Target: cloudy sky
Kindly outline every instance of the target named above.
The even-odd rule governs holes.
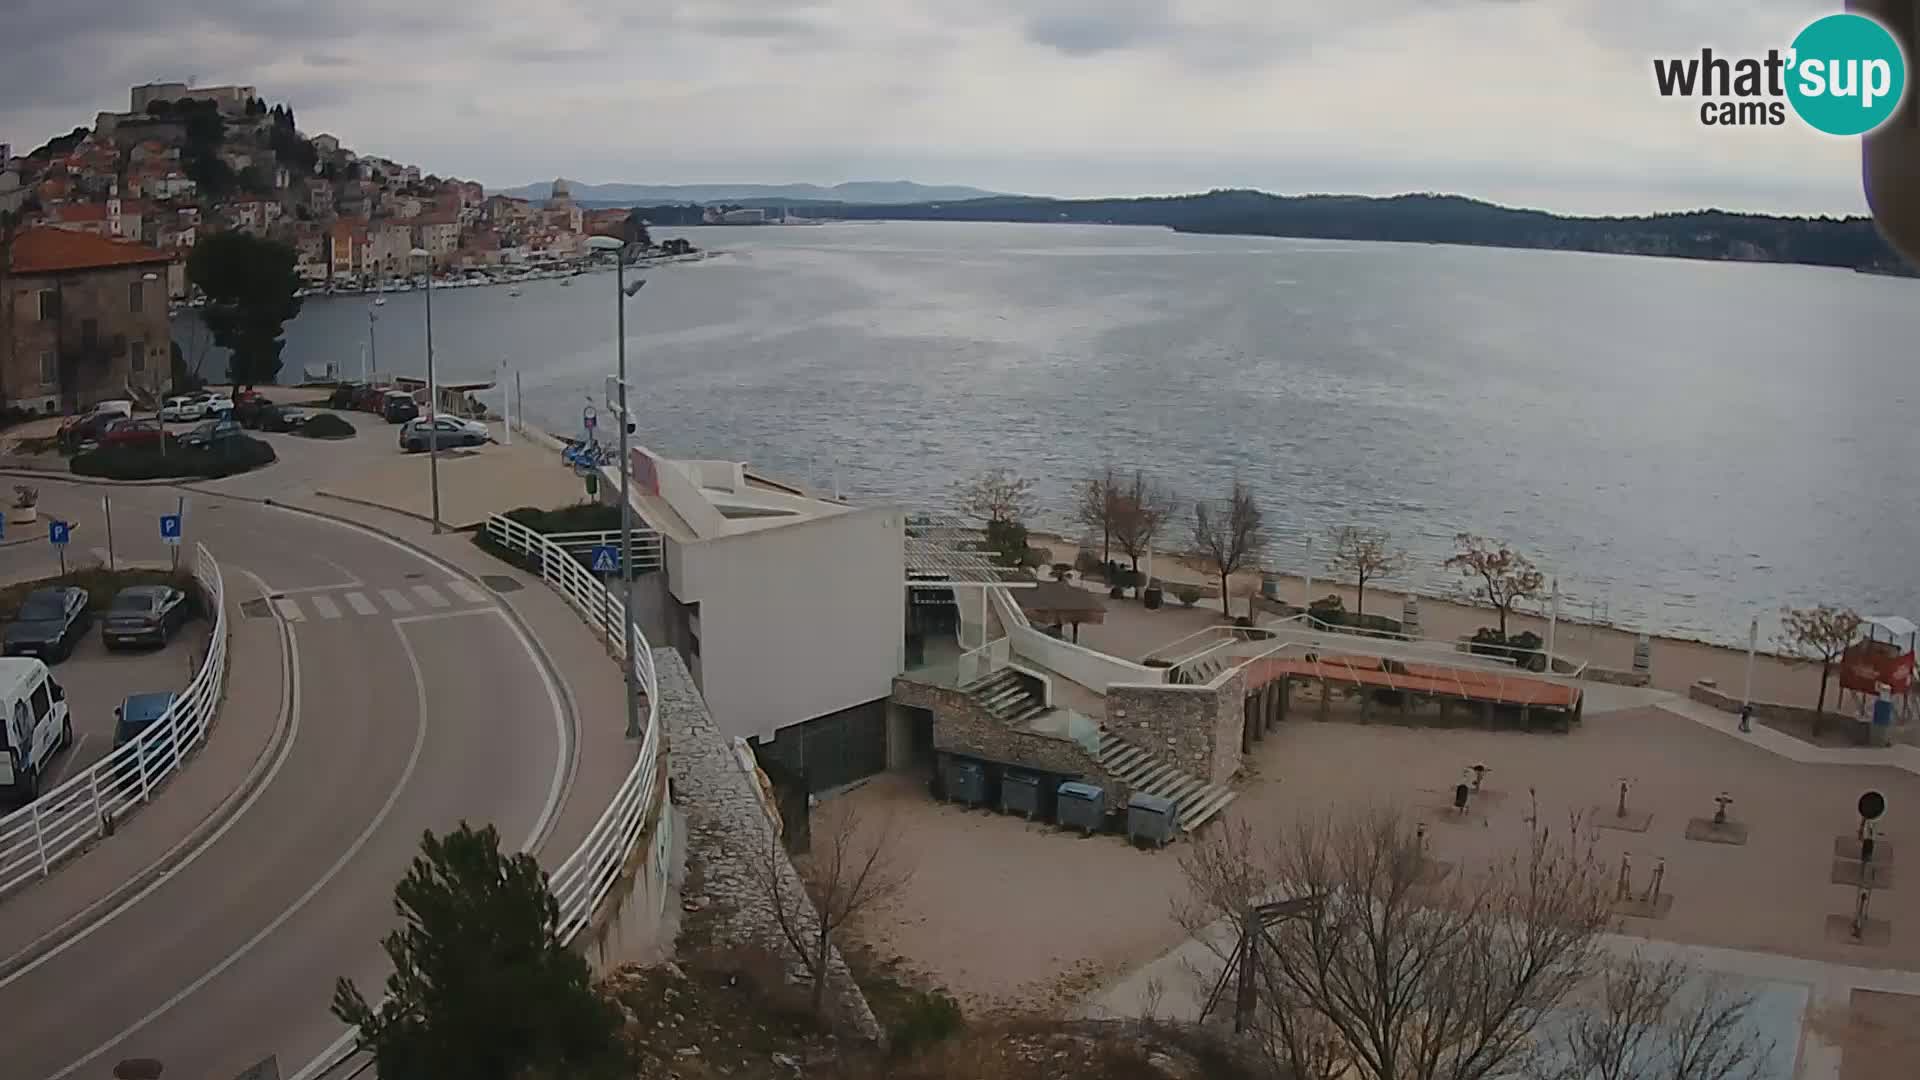
[[[1803,128],[1703,129],[1693,106],[1654,93],[1652,58],[1786,45],[1801,24],[1840,5],[1808,0],[780,0],[8,0],[0,72],[0,137],[21,152],[108,109],[125,109],[128,85],[158,79],[254,83],[269,100],[291,102],[304,131],[337,133],[349,146],[502,187],[552,177],[653,183],[914,180],[1063,196],[1163,193],[1246,186],[1284,193],[1446,191],[1569,212],[1626,213],[1708,206],[1786,213],[1862,213],[1857,145]]]

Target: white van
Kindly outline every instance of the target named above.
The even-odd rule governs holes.
[[[51,676],[45,663],[36,658],[0,657],[0,804],[24,805],[39,797],[41,782],[55,754],[73,744],[72,727],[65,691]]]

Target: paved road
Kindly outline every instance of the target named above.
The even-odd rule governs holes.
[[[464,820],[497,824],[507,845],[526,844],[549,823],[573,769],[572,737],[555,687],[533,651],[488,595],[434,563],[377,536],[286,511],[198,493],[190,498],[188,537],[204,541],[224,567],[231,590],[254,574],[279,596],[271,610],[255,603],[246,617],[283,620],[294,651],[293,732],[256,796],[174,872],[33,964],[0,981],[0,1029],[8,1033],[0,1077],[107,1077],[117,1060],[157,1057],[170,1075],[222,1080],[273,1054],[289,1076],[336,1039],[343,1029],[326,1012],[335,976],[348,975],[376,994],[388,969],[376,939],[392,923],[391,892],[426,829],[445,830]],[[144,560],[165,559],[156,521],[179,493],[167,488],[115,488],[115,556]],[[79,520],[83,535],[105,535],[97,487],[41,481],[41,510]],[[55,561],[45,542],[0,548],[0,574],[14,576]],[[166,813],[164,798],[142,813]]]

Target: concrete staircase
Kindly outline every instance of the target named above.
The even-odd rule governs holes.
[[[1178,684],[1201,685],[1208,683],[1226,669],[1230,658],[1220,653],[1213,653],[1199,658],[1183,662],[1173,669],[1171,682]]]
[[[992,715],[1009,724],[1020,724],[1046,713],[1048,709],[1032,681],[1011,667],[1005,667],[961,689],[969,695]]]
[[[1127,783],[1131,789],[1170,799],[1178,807],[1178,824],[1183,831],[1193,832],[1233,801],[1238,794],[1225,786],[1205,782],[1154,758],[1144,750],[1111,732],[1102,730],[1099,751],[1099,763],[1110,775]]]

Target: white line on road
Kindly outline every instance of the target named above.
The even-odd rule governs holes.
[[[402,593],[394,589],[380,589],[380,595],[389,607],[398,612],[408,612],[413,610],[413,605]]]
[[[449,607],[451,603],[436,590],[431,585],[414,585],[411,590],[431,608],[442,609]]]
[[[296,600],[289,597],[281,596],[273,600],[275,608],[287,622],[299,622],[304,621],[304,615]]]
[[[399,636],[416,684],[417,725],[415,741],[402,773],[378,812],[345,852],[295,902],[218,964],[169,999],[88,1054],[52,1075],[48,1080],[59,1080],[80,1070],[153,1022],[239,961],[301,910],[354,859],[384,823],[408,785],[422,754],[428,731],[426,686],[416,653],[403,631]]]
[[[345,594],[346,601],[356,614],[363,616],[370,616],[378,613],[377,607],[363,594],[359,592],[350,592]]]
[[[63,758],[59,766],[50,771],[49,776],[41,782],[49,788],[57,787],[71,763],[77,760],[81,749],[90,738],[91,732],[81,734],[71,747]]]
[[[308,602],[312,605],[319,616],[324,619],[338,619],[342,613],[331,597],[324,594],[314,594],[308,598]]]
[[[453,579],[445,582],[445,587],[451,592],[460,598],[470,603],[478,604],[489,603],[490,599],[485,593],[467,581],[459,579]]]

